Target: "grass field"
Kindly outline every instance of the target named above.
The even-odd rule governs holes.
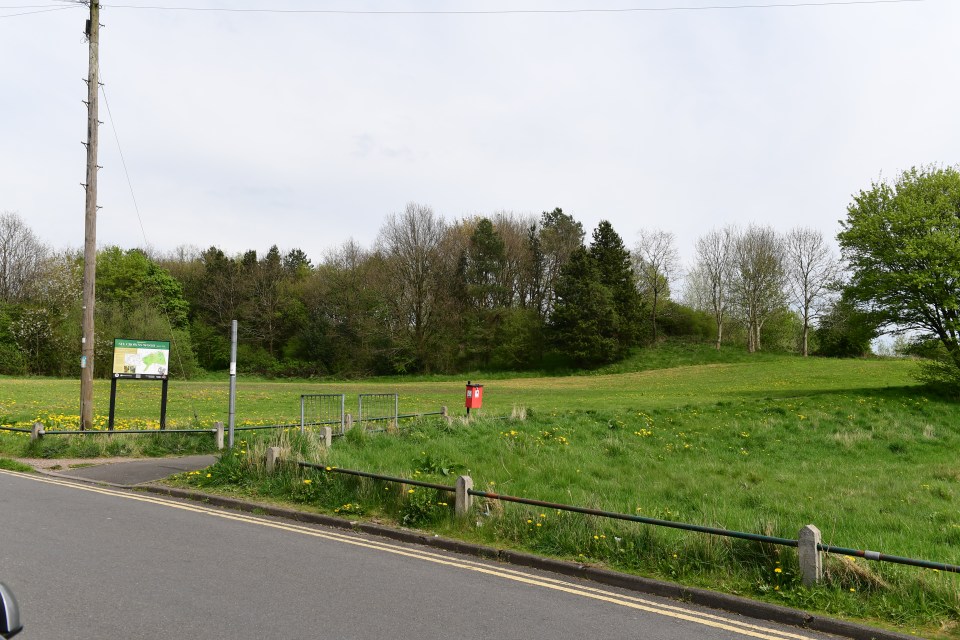
[[[476,379],[485,384],[484,409],[473,423],[422,421],[397,434],[363,435],[358,431],[326,451],[292,433],[245,435],[240,449],[206,474],[185,477],[181,482],[263,498],[300,502],[311,508],[351,515],[386,517],[446,534],[586,561],[869,621],[935,637],[960,637],[960,583],[955,575],[840,558],[831,559],[829,584],[814,590],[799,588],[794,551],[513,506],[484,505],[469,525],[454,522],[440,503],[450,499],[425,492],[405,494],[375,483],[291,472],[278,478],[264,478],[257,460],[271,437],[327,465],[453,482],[445,473],[468,473],[478,485],[501,493],[790,538],[805,524],[817,524],[827,543],[960,565],[960,404],[927,394],[912,382],[913,362],[898,360],[829,360],[764,354],[756,357],[687,345],[667,345],[610,370],[579,376]],[[436,411],[442,403],[462,414],[463,379],[434,378],[340,383],[241,381],[239,385],[237,420],[252,423],[297,422],[300,393],[400,392],[401,412]],[[0,379],[0,415],[5,423],[27,425],[39,417],[49,428],[76,424],[77,382]],[[227,381],[170,382],[170,420],[175,426],[207,425],[226,418]],[[159,384],[122,383],[119,416],[126,426],[157,415]],[[0,456],[23,454],[25,438],[0,434]],[[526,411],[526,420],[504,421],[484,419],[509,414],[520,406]],[[107,383],[99,383],[98,409],[106,410]]]

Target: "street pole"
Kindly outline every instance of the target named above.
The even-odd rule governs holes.
[[[91,429],[93,425],[94,319],[96,265],[96,231],[97,197],[98,105],[99,79],[98,54],[99,24],[99,0],[89,0],[90,16],[86,31],[89,43],[88,98],[86,102],[88,109],[88,122],[86,178],[84,263],[82,301],[83,306],[81,352],[81,430]]]
[[[228,425],[228,448],[233,448],[234,444],[235,409],[236,387],[236,372],[238,329],[238,321],[233,319],[231,333],[231,355],[229,373],[229,402]]]

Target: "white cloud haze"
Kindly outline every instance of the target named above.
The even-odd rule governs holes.
[[[315,260],[350,237],[369,247],[386,216],[413,201],[427,204],[448,219],[505,210],[531,215],[560,206],[591,230],[606,218],[632,247],[640,227],[674,231],[682,254],[689,257],[696,237],[714,225],[760,222],[784,229],[803,223],[833,236],[853,193],[914,164],[958,162],[960,93],[952,63],[960,58],[960,2],[929,0],[915,3],[678,12],[458,15],[363,15],[165,11],[108,7],[101,14],[101,73],[150,246],[164,251],[182,244],[217,245],[229,252],[300,247]],[[0,125],[0,210],[18,211],[45,242],[57,247],[82,246],[85,111],[87,49],[82,34],[87,9],[79,8],[0,20],[5,117]],[[144,245],[105,104],[101,101],[99,245]],[[193,0],[189,6],[403,10],[591,8],[595,2],[564,0],[516,3],[399,1],[337,3],[290,0],[282,5],[244,0]],[[704,0],[612,1],[610,8],[715,4]],[[0,16],[21,12],[0,7]]]

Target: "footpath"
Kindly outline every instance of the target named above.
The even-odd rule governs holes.
[[[132,459],[128,458],[64,459],[18,459],[23,463],[32,466],[39,471],[53,476],[128,487],[161,480],[175,474],[203,469],[215,463],[218,457],[214,455],[194,455],[181,457]]]

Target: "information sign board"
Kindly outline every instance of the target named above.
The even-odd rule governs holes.
[[[114,339],[113,377],[117,378],[164,379],[168,377],[169,365],[170,341],[159,341],[120,339]]]

